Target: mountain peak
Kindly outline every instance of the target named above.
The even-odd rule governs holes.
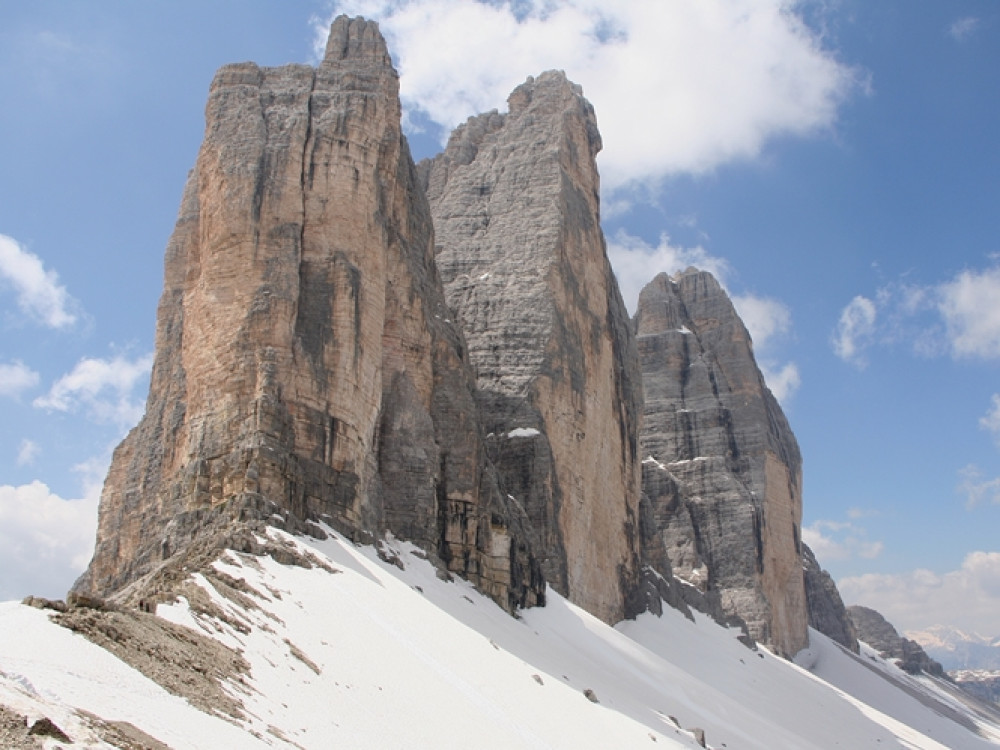
[[[351,18],[346,15],[340,15],[332,23],[324,55],[324,64],[331,64],[350,59],[357,60],[368,60],[391,68],[392,64],[388,48],[376,22],[360,17]]]

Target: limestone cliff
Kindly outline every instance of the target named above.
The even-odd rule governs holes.
[[[723,612],[743,619],[753,637],[790,656],[808,644],[808,620],[800,537],[801,511],[801,460],[798,447],[782,411],[765,384],[754,360],[751,340],[724,290],[710,274],[691,269],[672,278],[662,273],[641,291],[634,323],[645,391],[644,422],[641,438],[643,465],[643,552],[645,561],[660,573],[672,566],[673,574],[718,599]]]
[[[900,635],[892,624],[887,621],[882,614],[871,608],[856,605],[846,608],[858,639],[878,651],[883,658],[895,660],[900,668],[912,674],[917,674],[921,672],[940,677],[945,674],[941,664],[930,658],[921,646],[914,641]]]
[[[559,72],[548,72],[519,86],[509,97],[509,114],[491,113],[475,117],[454,132],[444,153],[419,166],[432,210],[437,238],[436,257],[449,303],[464,331],[477,377],[477,398],[494,460],[507,493],[526,509],[547,580],[560,592],[609,623],[624,617],[638,580],[637,518],[641,476],[636,447],[641,408],[640,376],[627,316],[608,261],[599,220],[599,179],[594,159],[601,146],[593,110],[578,88]]]
[[[827,571],[822,569],[809,546],[803,543],[803,570],[809,617],[809,625],[855,653],[860,652],[854,625],[843,602],[835,583]]]
[[[76,589],[108,595],[154,568],[197,535],[209,515],[268,518],[274,508],[300,519],[325,520],[357,538],[370,538],[386,530],[414,540],[508,607],[534,604],[545,595],[540,571],[527,546],[524,512],[502,493],[485,456],[462,333],[451,323],[434,261],[431,217],[401,130],[397,75],[376,24],[343,16],[335,21],[321,65],[262,68],[250,62],[221,68],[210,87],[203,144],[185,190],[177,225],[166,252],[164,289],[158,312],[155,361],[145,416],[117,450],[102,494],[96,554]]]

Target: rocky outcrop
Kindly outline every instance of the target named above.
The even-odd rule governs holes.
[[[645,393],[644,424],[641,436],[643,475],[642,547],[645,561],[661,572],[669,561],[674,575],[718,599],[723,613],[743,619],[754,639],[772,645],[780,653],[791,656],[808,644],[808,618],[800,537],[801,511],[801,459],[796,441],[777,402],[767,388],[754,360],[751,340],[724,290],[710,274],[691,269],[672,278],[662,273],[641,291],[634,321]]]
[[[940,677],[945,674],[941,665],[929,657],[920,645],[914,641],[900,636],[896,629],[878,611],[862,606],[855,605],[847,609],[858,639],[878,651],[883,658],[894,660],[900,668],[909,673],[916,674],[921,672]]]
[[[811,549],[803,542],[803,567],[805,588],[808,607],[809,625],[855,653],[859,653],[859,646],[853,624],[836,586],[828,572],[822,569]]]
[[[463,328],[477,379],[477,401],[505,492],[526,510],[547,581],[576,603],[610,623],[623,618],[638,581],[638,505],[640,478],[637,444],[641,398],[640,378],[626,312],[607,258],[599,218],[599,180],[594,159],[601,145],[593,110],[578,88],[559,72],[549,72],[518,87],[509,98],[509,114],[488,113],[471,119],[453,134],[444,153],[419,166],[433,213],[437,239],[436,256],[449,304]]]
[[[301,520],[323,520],[358,539],[370,539],[386,530],[415,541],[509,608],[534,604],[544,597],[544,582],[527,545],[526,515],[500,491],[481,436],[464,338],[450,320],[434,261],[431,217],[401,130],[397,75],[376,24],[342,17],[334,22],[322,64],[265,68],[249,63],[222,67],[210,88],[204,141],[185,190],[177,225],[166,252],[164,289],[158,312],[155,359],[145,417],[116,451],[102,497],[95,557],[75,589],[107,595],[150,571],[192,539],[215,516],[237,521],[271,515],[273,506]]]

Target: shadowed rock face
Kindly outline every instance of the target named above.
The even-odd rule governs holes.
[[[623,617],[638,580],[637,514],[640,485],[637,438],[641,407],[640,377],[626,312],[607,259],[599,219],[599,180],[594,160],[601,144],[592,107],[562,73],[549,72],[518,87],[509,97],[509,114],[490,113],[473,118],[454,132],[444,153],[419,167],[431,206],[437,237],[436,256],[448,300],[463,328],[477,376],[477,397],[492,456],[507,492],[523,506],[532,524],[534,548],[542,551],[545,577],[558,591],[610,623]]]
[[[829,573],[821,568],[815,556],[809,546],[803,543],[803,572],[809,612],[809,625],[855,653],[860,653],[854,626],[833,580]]]
[[[755,362],[750,338],[723,289],[710,274],[691,269],[673,278],[661,274],[642,290],[634,320],[645,394],[644,424],[641,436],[643,463],[643,552],[645,561],[666,576],[668,571],[719,600],[723,613],[744,619],[752,636],[789,656],[808,645],[808,618],[801,557],[801,461],[797,444],[780,408],[766,386]]]
[[[166,252],[164,289],[158,312],[155,361],[145,417],[117,449],[102,496],[96,554],[75,588],[107,595],[145,574],[196,534],[208,511],[251,517],[269,502],[301,519],[323,519],[359,539],[388,530],[418,542],[507,607],[536,604],[545,594],[540,569],[528,551],[523,511],[500,491],[481,438],[463,335],[450,321],[434,260],[431,216],[401,131],[397,75],[376,24],[342,16],[333,24],[323,62],[316,68],[299,65],[265,69],[251,63],[222,67],[210,88],[204,141],[185,190],[177,225]]]
[[[892,624],[887,621],[881,613],[867,607],[854,605],[846,608],[859,640],[879,651],[883,658],[896,660],[900,668],[912,674],[923,672],[936,676],[944,676],[944,671],[940,663],[930,658],[919,644],[900,635]]]

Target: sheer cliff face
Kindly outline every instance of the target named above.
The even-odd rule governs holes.
[[[672,279],[661,273],[641,293],[634,322],[645,390],[644,423],[641,435],[644,498],[642,540],[645,560],[657,570],[667,570],[707,592],[717,592],[724,612],[744,619],[754,639],[773,645],[781,654],[792,655],[808,644],[808,618],[801,557],[801,461],[797,444],[778,404],[765,385],[754,360],[750,338],[723,289],[709,273],[690,270]]]
[[[859,646],[853,622],[829,573],[821,568],[812,550],[803,542],[803,564],[804,580],[809,612],[809,625],[855,653],[859,653]]]
[[[492,113],[473,118],[454,133],[444,154],[419,165],[433,213],[437,239],[436,256],[448,301],[463,327],[477,379],[479,403],[491,453],[507,493],[526,509],[548,583],[609,623],[622,617],[637,580],[637,519],[640,478],[636,441],[641,408],[640,376],[626,313],[607,259],[599,219],[599,181],[594,160],[601,144],[592,107],[562,73],[549,72],[518,87],[509,98],[509,115]]]
[[[422,544],[507,606],[535,603],[544,591],[539,572],[517,531],[527,520],[501,493],[485,458],[462,335],[450,322],[433,258],[433,232],[429,210],[401,131],[397,77],[376,24],[342,17],[334,23],[321,66],[266,69],[249,63],[221,68],[210,89],[204,142],[186,188],[178,222],[166,253],[164,290],[158,313],[156,355],[146,416],[117,450],[102,497],[96,556],[76,588],[108,594],[150,569],[197,529],[182,529],[186,515],[263,499],[301,518],[323,519],[361,538],[388,529]]]

